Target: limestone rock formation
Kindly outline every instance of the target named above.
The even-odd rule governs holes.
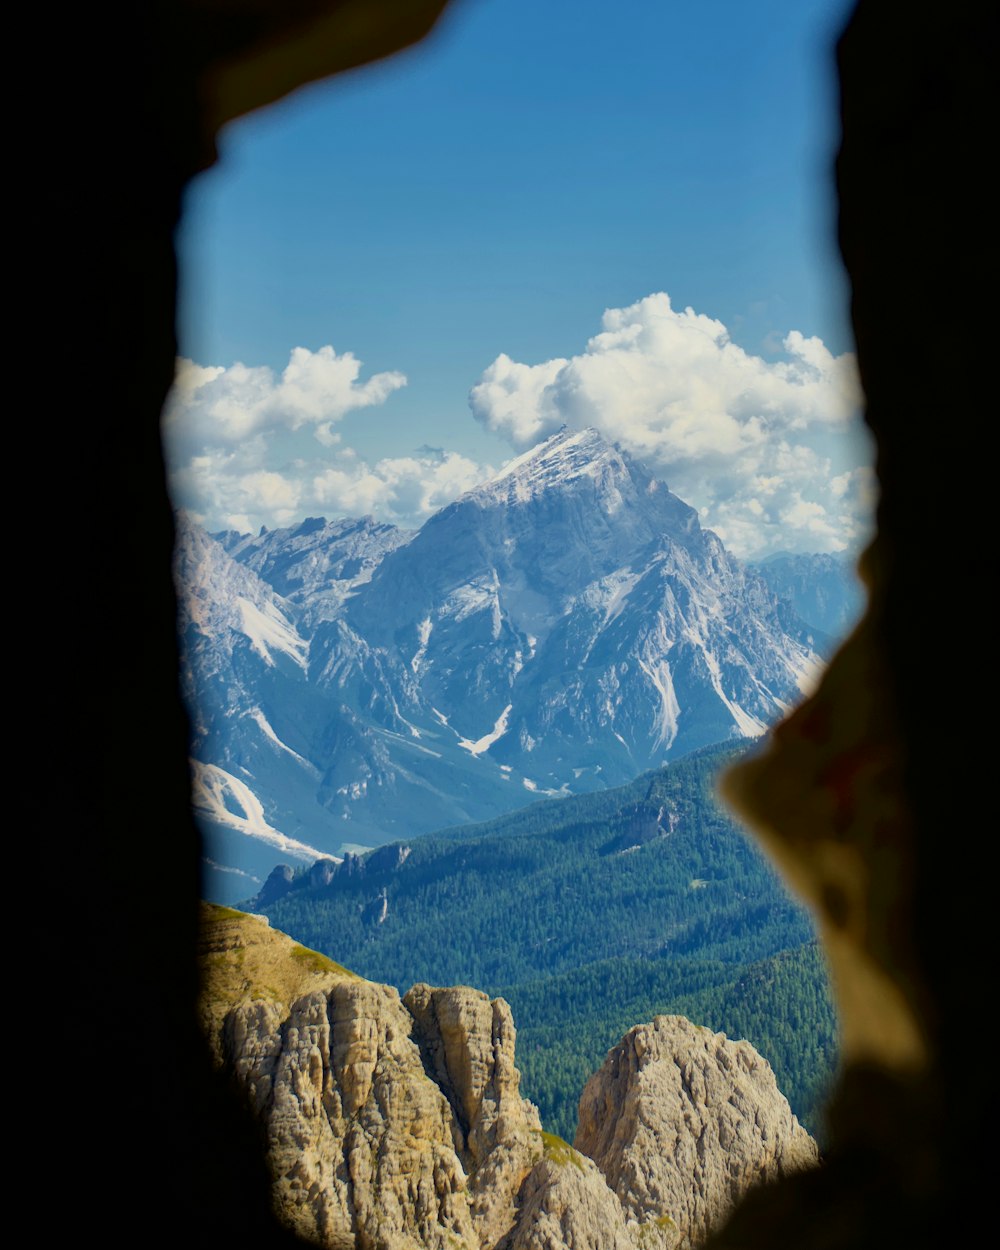
[[[438,990],[420,983],[410,990],[403,1001],[416,1021],[416,1033],[430,1070],[451,1105],[461,1136],[459,1148],[470,1175],[467,1197],[480,1234],[490,1245],[510,1226],[511,1214],[520,1186],[539,1153],[541,1126],[536,1109],[518,1095],[520,1076],[514,1065],[515,1030],[509,1005],[501,999],[491,1001],[486,994],[463,987]]]
[[[524,807],[536,793],[584,793],[630,782],[641,772],[709,744],[760,735],[819,675],[815,631],[701,525],[696,512],[596,428],[559,431],[433,516],[412,536],[373,534],[371,521],[309,522],[291,529],[215,539],[182,519],[177,563],[184,641],[184,688],[197,727],[191,751],[207,781],[199,790],[199,809],[212,832],[213,861],[260,875],[271,870],[275,831],[302,841],[297,855],[343,853],[350,842],[377,845]],[[217,829],[258,804],[266,809],[272,833],[245,819],[221,844]],[[218,869],[211,880],[215,898],[233,898],[231,874]],[[313,881],[331,881],[335,865],[317,864]],[[363,869],[366,861],[344,857],[343,874]],[[362,565],[341,546],[361,541]],[[475,759],[475,784],[467,784],[470,759]]]
[[[699,1245],[747,1188],[816,1163],[816,1146],[792,1115],[767,1063],[747,1042],[730,1042],[679,1017],[661,1017],[628,1033],[584,1090],[576,1148],[543,1132],[534,1106],[520,1096],[513,1021],[508,1003],[467,987],[435,988],[419,983],[401,1001],[396,989],[363,980],[270,927],[266,919],[205,904],[202,927],[202,1021],[217,1062],[236,1076],[264,1127],[276,1209],[292,1230],[331,1250],[682,1250]]]
[[[677,1016],[659,1016],[650,1024],[634,1027],[610,1053],[601,1069],[588,1081],[581,1099],[576,1148],[596,1162],[629,1218],[641,1224],[662,1246],[682,1249],[702,1243],[749,1188],[816,1165],[819,1156],[814,1141],[799,1124],[777,1087],[770,1065],[745,1041],[734,1042]]]
[[[543,1134],[544,1156],[531,1171],[520,1192],[517,1223],[497,1250],[624,1250],[636,1250],[638,1229],[635,1223],[628,1227],[620,1201],[610,1189],[596,1165],[560,1139]]]
[[[493,1246],[513,1223],[515,1195],[542,1150],[537,1111],[520,1099],[513,1059],[514,1031],[508,1006],[469,989],[434,990],[421,986],[412,991],[425,1058],[414,1036],[414,1019],[393,988],[364,981],[271,928],[264,919],[206,905],[202,928],[203,1020],[218,1062],[232,1070],[246,1089],[265,1129],[277,1211],[294,1230],[333,1250],[439,1250]]]

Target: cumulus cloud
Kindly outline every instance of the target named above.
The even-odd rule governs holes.
[[[750,557],[781,549],[837,551],[859,546],[866,538],[875,501],[871,454],[859,421],[860,393],[853,356],[835,356],[820,339],[792,331],[782,339],[783,357],[765,360],[734,344],[722,322],[688,308],[677,312],[663,292],[624,308],[606,310],[600,330],[577,355],[528,365],[499,354],[470,392],[470,404],[477,421],[520,453],[563,426],[594,426],[653,468],[737,554]],[[296,347],[282,373],[258,365],[206,366],[182,359],[163,421],[174,499],[214,528],[253,529],[291,524],[311,513],[360,515],[366,512],[411,527],[491,474],[491,466],[431,445],[368,463],[341,444],[337,425],[348,412],[381,405],[407,381],[393,370],[362,378],[362,362],[329,346],[315,352]]]
[[[383,459],[370,466],[351,457],[344,464],[326,469],[312,479],[312,495],[319,507],[352,514],[371,512],[402,523],[420,521],[478,484],[493,471],[455,452]]]
[[[333,427],[349,411],[383,403],[392,392],[406,385],[405,375],[394,371],[378,373],[361,383],[361,362],[350,352],[338,355],[330,345],[313,352],[297,346],[280,376],[266,366],[249,367],[239,362],[227,368],[202,366],[183,358],[178,363],[174,386],[164,413],[164,434],[173,445],[188,449],[235,447],[249,438],[282,429],[295,431],[308,427],[320,443],[329,447],[338,440]]]
[[[309,513],[332,516],[371,514],[406,527],[418,525],[432,513],[489,476],[493,470],[456,453],[389,458],[370,464],[345,449],[321,467],[298,459],[279,471],[266,469],[241,470],[232,458],[222,455],[198,457],[172,475],[173,497],[209,529],[229,528],[244,532],[293,524]]]
[[[820,339],[793,330],[782,339],[784,358],[770,362],[735,345],[723,323],[691,309],[676,311],[665,293],[655,293],[627,308],[606,310],[601,328],[580,354],[528,366],[502,354],[487,368],[469,395],[474,417],[521,452],[560,428],[594,426],[663,474],[677,494],[699,508],[704,522],[740,554],[753,555],[779,549],[841,550],[863,540],[871,507],[871,480],[863,466],[869,455],[860,430],[860,389],[853,355],[834,356]]]
[[[314,353],[297,347],[280,378],[267,368],[237,364],[226,368],[179,360],[175,384],[163,417],[173,499],[210,529],[229,528],[245,531],[293,524],[309,513],[361,515],[369,513],[406,526],[414,525],[491,474],[493,469],[453,452],[424,446],[410,456],[386,457],[371,465],[342,445],[332,426],[350,410],[379,404],[407,381],[401,373],[387,371],[360,382],[361,363],[350,353],[338,355],[331,346]],[[302,430],[313,435],[320,445],[313,456],[301,455],[302,442],[292,437]]]

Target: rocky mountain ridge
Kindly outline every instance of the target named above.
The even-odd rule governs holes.
[[[752,566],[778,598],[787,601],[801,619],[828,637],[831,644],[846,634],[860,618],[864,605],[863,585],[855,570],[853,560],[843,554],[816,553],[802,554],[779,553]]]
[[[585,1092],[576,1147],[543,1133],[535,1108],[520,1097],[513,1022],[508,1004],[471,989],[415,986],[402,1000],[394,989],[363,980],[269,927],[266,919],[207,905],[201,926],[202,1022],[217,1063],[230,1071],[243,1088],[265,1131],[277,1210],[286,1224],[323,1247],[370,1250],[488,1250],[635,1250],[649,1246],[672,1250],[698,1245],[742,1193],[760,1180],[814,1165],[816,1146],[791,1115],[767,1064],[747,1043],[734,1043],[677,1017],[662,1017],[633,1031],[614,1049]]]
[[[309,520],[289,530],[209,537],[188,522],[181,523],[177,561],[187,697],[195,712],[195,756],[200,810],[222,863],[262,881],[282,837],[301,861],[512,811],[540,796],[591,792],[628,781],[645,770],[707,743],[758,735],[796,700],[818,671],[822,639],[699,524],[696,513],[633,459],[594,430],[560,432],[436,514],[414,535],[374,522]],[[231,900],[254,892],[235,880]]]
[[[308,517],[297,526],[263,531],[254,536],[229,530],[213,536],[234,560],[251,570],[277,593],[300,610],[308,624],[336,617],[345,602],[358,587],[368,582],[385,555],[408,542],[413,533],[367,516],[328,521],[324,518]]]

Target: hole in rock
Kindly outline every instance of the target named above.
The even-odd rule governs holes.
[[[689,13],[633,1],[608,14],[600,5],[493,3],[459,5],[428,42],[388,62],[306,90],[226,129],[219,164],[191,187],[182,241],[182,360],[164,424],[175,504],[183,512],[178,562],[196,810],[207,840],[207,896],[268,913],[273,925],[373,981],[473,985],[512,1003],[523,1091],[539,1105],[545,1127],[572,1142],[582,1084],[629,1027],[674,1013],[751,1042],[773,1063],[782,1090],[813,1132],[836,1057],[836,1022],[811,921],[713,795],[715,775],[800,699],[862,608],[853,565],[869,531],[873,486],[833,228],[833,40],[847,12],[842,3],[712,4]]]

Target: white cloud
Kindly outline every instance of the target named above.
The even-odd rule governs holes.
[[[242,470],[225,454],[202,456],[172,474],[174,502],[190,509],[210,531],[225,528],[244,532],[293,524],[309,513],[331,516],[371,514],[406,527],[417,526],[435,511],[491,475],[494,470],[455,453],[381,459],[372,466],[346,450],[317,472],[317,465],[295,460],[281,471],[264,469]]]
[[[490,475],[493,469],[478,464],[456,453],[382,459],[371,467],[352,458],[315,476],[312,482],[312,494],[317,506],[332,511],[353,514],[372,512],[391,520],[406,524],[418,523]]]
[[[338,355],[330,345],[313,352],[296,346],[280,378],[267,366],[250,367],[238,362],[227,368],[201,366],[189,360],[179,359],[174,387],[164,411],[163,432],[172,445],[186,451],[237,446],[249,438],[282,430],[311,429],[319,442],[327,447],[338,441],[332,427],[349,411],[383,403],[392,392],[406,385],[405,375],[395,371],[378,373],[360,383],[361,362],[350,352]]]
[[[873,508],[874,478],[858,415],[860,395],[853,356],[834,356],[820,339],[792,331],[783,338],[784,358],[771,361],[748,353],[732,342],[723,323],[689,309],[677,312],[662,292],[604,315],[601,329],[576,356],[527,365],[500,354],[472,389],[469,404],[480,423],[521,452],[562,426],[594,425],[652,467],[738,555],[753,556],[775,550],[841,550],[864,542]],[[407,380],[390,370],[361,380],[361,361],[327,346],[315,352],[296,347],[280,376],[267,367],[236,364],[226,368],[181,361],[163,421],[174,501],[204,518],[208,529],[290,525],[308,514],[365,514],[412,526],[492,474],[492,468],[456,453],[428,447],[369,463],[341,444],[336,425],[349,411],[381,405]]]
[[[723,323],[689,309],[677,312],[666,294],[658,292],[626,308],[606,310],[601,329],[578,355],[531,366],[499,355],[471,391],[470,404],[477,420],[521,451],[563,426],[595,426],[664,475],[673,490],[698,508],[707,524],[740,554],[751,555],[778,549],[839,550],[863,540],[871,507],[871,491],[863,487],[869,455],[858,418],[861,396],[853,355],[834,356],[820,339],[792,331],[783,339],[784,359],[769,362],[734,345]]]
[[[361,364],[351,353],[339,355],[328,346],[315,353],[296,347],[280,379],[265,367],[205,367],[188,360],[179,361],[176,380],[163,419],[173,498],[211,529],[229,528],[245,531],[293,524],[309,513],[360,515],[369,513],[411,527],[494,472],[457,453],[424,447],[410,456],[384,458],[370,465],[341,443],[332,425],[351,409],[379,404],[406,381],[401,373],[386,372],[359,383]],[[302,457],[300,430],[310,430],[320,445],[313,457]]]

